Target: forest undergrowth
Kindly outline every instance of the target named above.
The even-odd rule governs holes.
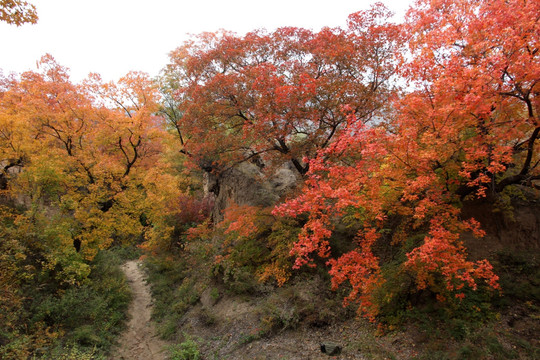
[[[242,247],[234,259],[243,259],[243,264],[231,265],[232,269],[225,269],[214,261],[220,250],[215,239],[195,239],[175,255],[148,256],[145,261],[155,302],[153,317],[157,322],[160,336],[179,345],[188,341],[190,349],[206,359],[254,359],[259,358],[324,359],[317,344],[330,340],[341,344],[343,351],[338,359],[532,359],[540,356],[540,348],[537,339],[540,310],[540,274],[538,254],[511,244],[512,239],[502,239],[502,249],[493,249],[489,258],[500,277],[501,293],[493,294],[488,291],[468,291],[464,299],[449,303],[441,303],[431,291],[417,291],[405,274],[399,274],[398,260],[389,262],[383,267],[390,280],[385,285],[396,294],[387,301],[381,299],[382,311],[376,322],[371,322],[358,315],[353,307],[342,307],[347,289],[332,291],[330,276],[319,269],[306,269],[294,271],[287,283],[279,287],[276,280],[261,282],[257,268],[260,261],[256,249],[249,246]],[[525,224],[511,221],[507,231],[514,233]],[[399,249],[380,249],[399,258]],[[524,207],[532,212],[537,206],[534,201]],[[472,244],[471,256],[484,256],[476,253]]]

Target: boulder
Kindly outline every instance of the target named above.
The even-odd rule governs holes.
[[[320,348],[321,352],[326,354],[330,356],[338,355],[340,354],[342,350],[342,346],[336,343],[332,342],[322,342],[324,343],[320,343]]]

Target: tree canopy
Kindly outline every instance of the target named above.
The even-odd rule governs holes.
[[[375,127],[356,121],[352,112],[347,127],[334,142],[311,161],[308,179],[301,195],[278,207],[275,213],[296,216],[306,213],[308,220],[292,252],[297,256],[296,266],[313,263],[314,256],[329,258],[332,251],[330,240],[337,221],[354,221],[358,229],[355,249],[328,261],[335,288],[347,281],[353,288],[347,300],[358,301],[361,310],[373,316],[378,310],[371,296],[386,280],[381,273],[381,264],[373,249],[378,241],[404,245],[411,233],[426,232],[423,241],[407,252],[402,270],[412,274],[419,289],[429,287],[443,299],[449,296],[462,297],[464,288],[476,289],[481,284],[497,289],[497,278],[487,260],[469,261],[460,235],[468,231],[480,237],[484,234],[477,221],[461,217],[462,200],[489,197],[496,201],[502,199],[504,190],[511,184],[529,185],[539,178],[538,137],[540,121],[538,117],[539,94],[540,4],[534,1],[420,1],[409,11],[402,31],[408,42],[412,57],[400,71],[409,80],[413,90],[396,100],[394,115]],[[386,229],[393,229],[389,237]]]
[[[318,32],[293,27],[281,28],[273,32],[256,31],[240,36],[227,32],[202,34],[171,53],[171,61],[164,73],[170,96],[178,107],[174,123],[179,132],[183,148],[202,169],[219,171],[241,161],[256,157],[264,159],[270,164],[273,159],[290,160],[301,175],[307,174],[309,163],[303,159],[313,157],[319,149],[326,148],[347,123],[342,107],[348,105],[355,114],[355,119],[364,123],[376,121],[386,109],[395,91],[394,75],[399,60],[394,56],[402,45],[401,34],[397,25],[388,22],[391,13],[379,3],[369,11],[355,13],[349,17],[347,29],[325,28]]]

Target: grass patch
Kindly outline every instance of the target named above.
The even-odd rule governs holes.
[[[187,310],[199,300],[200,295],[196,288],[196,282],[192,279],[188,277],[188,270],[184,262],[178,259],[174,260],[154,257],[148,257],[145,263],[148,274],[148,279],[151,286],[151,290],[154,300],[154,305],[152,317],[156,320],[158,335],[162,338],[168,340],[172,339],[178,330],[178,323]]]
[[[396,359],[395,355],[390,351],[381,346],[373,334],[368,332],[363,336],[362,340],[356,343],[351,344],[350,346],[354,352],[359,352],[365,359],[374,360],[392,360]]]

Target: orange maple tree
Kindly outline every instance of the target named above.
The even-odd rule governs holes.
[[[132,72],[115,82],[103,82],[96,74],[79,85],[69,79],[69,71],[47,54],[39,63],[38,70],[4,77],[0,73],[0,303],[0,358],[28,359],[70,332],[71,325],[84,326],[80,321],[64,321],[64,315],[53,320],[49,310],[64,302],[70,292],[82,293],[82,303],[96,299],[97,293],[83,289],[97,280],[89,274],[101,273],[103,283],[110,282],[98,264],[104,258],[95,256],[99,251],[112,245],[139,244],[146,240],[151,245],[159,238],[160,244],[173,241],[175,227],[167,218],[181,215],[184,222],[199,220],[203,215],[177,201],[181,191],[189,187],[181,176],[181,158],[166,145],[174,140],[164,129],[164,120],[157,115],[159,97],[156,85],[145,73]],[[124,296],[108,284],[101,289],[106,297]],[[42,303],[48,304],[46,317],[34,317]],[[71,302],[65,308],[66,314],[73,312],[74,306]],[[98,297],[100,306],[107,306],[107,300]]]
[[[419,0],[409,12],[402,31],[409,41],[411,57],[402,70],[404,78],[410,80],[411,91],[395,103],[395,115],[374,126],[366,126],[349,110],[348,128],[310,163],[310,171],[301,195],[276,208],[275,214],[295,216],[306,213],[308,220],[292,252],[297,256],[296,265],[313,264],[314,256],[328,259],[334,287],[348,281],[352,289],[346,301],[358,301],[360,311],[373,318],[378,312],[378,305],[373,299],[374,291],[386,281],[381,272],[380,261],[374,254],[374,245],[381,240],[404,245],[411,233],[426,232],[422,242],[409,251],[401,269],[414,275],[418,289],[430,288],[442,300],[450,296],[462,299],[465,287],[475,291],[481,284],[496,290],[498,278],[487,260],[470,261],[459,235],[468,231],[481,238],[484,234],[477,221],[461,217],[461,200],[497,195],[513,184],[531,185],[533,181],[540,178],[537,137],[540,131],[540,121],[538,117],[540,69],[539,53],[540,45],[540,4],[536,1],[473,1]],[[337,223],[353,219],[357,225],[356,248],[337,257],[332,256],[331,237]],[[384,232],[389,227],[393,229],[392,237]],[[389,224],[399,218],[399,226]]]
[[[485,191],[500,192],[507,186],[513,184],[530,185],[532,181],[540,178],[538,167],[538,136],[540,132],[539,97],[540,66],[539,61],[540,37],[540,23],[537,15],[540,10],[540,4],[536,1],[420,1],[408,14],[407,30],[411,35],[410,48],[414,58],[408,66],[406,73],[415,86],[416,91],[406,97],[403,103],[402,125],[417,129],[416,133],[411,133],[411,137],[421,137],[424,149],[436,149],[444,152],[434,170],[443,169],[451,175],[458,175],[460,180],[467,180],[466,186],[456,190],[461,195],[467,195],[474,191],[481,196]],[[414,127],[407,122],[421,123]]]
[[[161,120],[154,115],[158,107],[158,95],[156,85],[143,73],[131,73],[114,83],[103,83],[96,74],[82,85],[72,84],[66,68],[61,66],[50,56],[44,56],[40,62],[40,72],[24,72],[19,78],[4,79],[2,92],[0,96],[0,154],[2,158],[4,184],[9,177],[8,170],[15,165],[23,169],[19,176],[12,176],[12,183],[3,187],[33,203],[38,207],[59,207],[64,215],[57,221],[72,222],[70,231],[56,238],[63,238],[67,249],[73,250],[71,243],[88,258],[93,257],[98,249],[109,246],[113,240],[134,239],[142,233],[142,226],[138,215],[149,208],[142,193],[145,183],[159,180],[146,177],[145,169],[165,165],[157,160],[165,133],[161,126]],[[33,214],[38,216],[43,211]]]

